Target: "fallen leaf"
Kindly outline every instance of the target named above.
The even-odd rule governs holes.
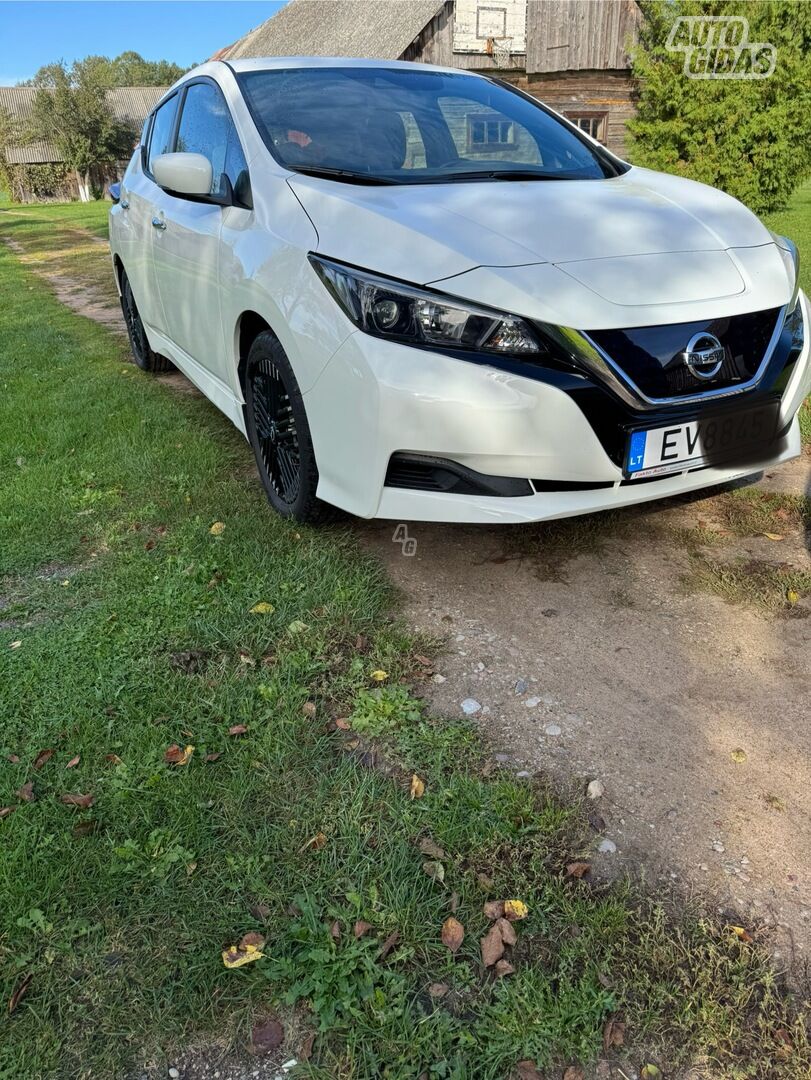
[[[504,950],[504,943],[497,924],[494,924],[485,936],[480,942],[482,962],[485,967],[491,967],[503,956]]]
[[[60,796],[60,802],[66,805],[74,806],[85,809],[93,805],[94,801],[94,796],[90,794],[67,793]]]
[[[250,913],[257,921],[264,922],[270,917],[270,910],[269,906],[263,903],[258,903],[250,908]]]
[[[515,968],[511,963],[504,959],[499,959],[494,966],[494,972],[497,978],[502,978],[515,972]]]
[[[763,535],[768,539],[775,542],[784,540],[784,536],[771,532],[764,532]]]
[[[372,672],[371,677],[374,681],[379,682],[385,681],[388,677],[388,673],[379,669]]]
[[[763,797],[766,804],[769,808],[781,812],[785,812],[785,804],[780,797],[772,793],[766,793]]]
[[[9,649],[15,650],[21,647],[23,641],[19,640],[15,640],[8,645]]]
[[[318,832],[305,843],[300,850],[303,851],[309,848],[316,851],[321,850],[325,845],[327,841],[326,835],[322,832]]]
[[[504,901],[504,917],[512,921],[517,920],[521,920],[527,917],[528,913],[528,908],[526,904],[520,900],[515,899]]]
[[[224,532],[226,527],[224,522],[219,521],[215,521],[210,527],[209,532],[211,535],[218,536],[222,535]]]
[[[340,925],[338,920],[334,920],[330,927],[330,934],[333,940],[339,941],[341,937]]]
[[[112,765],[117,766],[123,764],[122,760],[117,754],[112,753],[105,755],[105,762]]]
[[[16,793],[17,797],[22,801],[27,802],[31,802],[35,801],[35,796],[33,792],[33,781],[29,781],[23,785]]]
[[[429,985],[428,990],[429,995],[434,998],[442,998],[448,993],[449,988],[448,984],[441,982],[436,982]]]
[[[302,707],[302,711],[304,715],[311,717],[315,717],[317,710],[315,703],[308,701]]]
[[[455,918],[451,916],[443,923],[441,931],[441,939],[443,944],[454,954],[458,951],[464,939],[465,934],[463,925]]]
[[[648,1063],[649,1064],[644,1065],[640,1074],[641,1080],[658,1080],[662,1076],[661,1071],[656,1065]]]
[[[399,940],[400,934],[397,929],[388,935],[380,949],[379,957],[381,960],[386,958]]]
[[[625,1029],[625,1023],[616,1019],[612,1018],[605,1023],[603,1031],[603,1046],[604,1052],[608,1052],[612,1048],[624,1045]]]
[[[744,928],[740,926],[731,926],[730,928],[737,938],[743,942],[748,943],[753,941],[752,935]]]
[[[543,1080],[543,1074],[538,1070],[534,1061],[528,1060],[522,1060],[517,1063],[515,1068],[518,1080]]]
[[[441,860],[446,859],[446,852],[430,838],[426,838],[420,841],[419,849],[421,853],[434,859]]]
[[[563,1075],[563,1080],[584,1080],[584,1074],[582,1069],[578,1066],[570,1066],[565,1071]]]
[[[354,925],[353,934],[355,939],[358,939],[364,936],[368,931],[372,929],[372,925],[363,920],[357,920]]]
[[[246,734],[248,729],[246,725],[242,724],[237,724],[230,727],[229,726],[228,733],[229,736],[240,736]]]
[[[255,931],[250,931],[243,936],[239,943],[239,948],[244,950],[250,947],[257,949],[261,949],[264,947],[266,940],[263,935]]]
[[[786,598],[789,604],[793,605],[797,603],[800,598],[798,592],[790,587],[786,591]]]
[[[16,810],[16,806],[5,806],[0,808],[0,819],[8,816]]]
[[[229,969],[234,969],[262,958],[264,954],[258,949],[253,946],[247,946],[244,950],[234,945],[222,951],[222,958],[224,966]]]
[[[33,972],[28,972],[19,980],[13,990],[8,1003],[8,1014],[13,1013],[30,987],[33,976]]]
[[[183,766],[187,765],[193,755],[194,749],[194,745],[188,745],[182,750],[177,744],[173,744],[166,751],[164,755],[164,759],[166,763],[178,766]]]
[[[186,872],[188,877],[191,877],[197,869],[198,863],[195,861],[186,864]]]
[[[494,921],[503,917],[504,915],[504,901],[489,901],[484,904],[483,911],[484,915],[489,919]]]
[[[15,764],[19,763],[20,759],[18,755],[14,754],[10,754],[7,759],[10,763]]]
[[[54,753],[54,749],[45,749],[40,751],[33,763],[33,769],[38,770],[50,760]]]
[[[239,655],[239,659],[241,664],[252,667],[256,666],[256,659],[244,650],[240,650]]]
[[[74,768],[75,766],[79,764],[80,760],[80,755],[76,755],[64,766],[68,769]]]
[[[504,917],[496,921],[495,926],[499,933],[505,945],[514,946],[517,940],[517,935],[513,924]]]
[[[280,1047],[284,1040],[284,1030],[281,1024],[276,1019],[268,1018],[253,1026],[251,1034],[251,1047],[255,1053],[267,1053]]]
[[[450,910],[452,914],[455,914],[459,907],[460,901],[459,893],[454,890],[451,894],[448,905]]]
[[[307,1062],[311,1058],[316,1037],[316,1033],[312,1032],[306,1036],[301,1045],[298,1052],[298,1060]]]
[[[308,629],[308,625],[301,620],[293,620],[287,627],[289,633],[293,635],[302,633]]]
[[[566,876],[581,879],[590,871],[591,867],[590,863],[583,861],[575,861],[568,864],[566,868]]]
[[[425,783],[417,774],[413,774],[411,779],[410,788],[410,795],[411,799],[417,799],[422,797],[425,792]]]
[[[88,819],[76,823],[73,827],[72,832],[75,837],[79,838],[91,835],[97,831],[99,824],[98,819]]]
[[[272,614],[275,609],[271,603],[264,601],[260,601],[250,608],[250,613],[255,614]]]
[[[222,756],[222,752],[212,752],[205,755],[204,760],[206,762],[213,762],[218,760]]]
[[[438,861],[423,861],[422,866],[423,872],[432,879],[442,884],[444,881],[445,873],[443,864]]]
[[[339,718],[335,720],[335,727],[340,730],[345,731],[351,730],[351,726],[349,720],[345,718]]]
[[[736,763],[744,763],[747,759],[747,755],[745,751],[741,748],[736,748],[731,752],[731,756],[732,760]]]

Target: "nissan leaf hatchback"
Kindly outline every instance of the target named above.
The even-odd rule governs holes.
[[[146,371],[176,364],[249,438],[272,507],[285,516],[314,521],[327,503],[363,517],[462,522],[515,522],[555,518],[636,503],[731,480],[794,457],[801,451],[796,413],[811,384],[807,297],[799,290],[797,249],[728,195],[695,182],[630,166],[537,100],[489,76],[415,64],[344,59],[275,58],[207,63],[184,76],[153,109],[110,215],[113,261],[135,360]]]

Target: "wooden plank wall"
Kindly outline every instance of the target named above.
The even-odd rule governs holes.
[[[627,150],[627,121],[635,116],[634,87],[629,71],[607,71],[599,70],[541,75],[532,75],[516,80],[510,80],[557,111],[565,114],[569,112],[607,113],[606,146],[624,158]]]
[[[636,40],[641,13],[635,0],[527,0],[527,73],[543,73],[591,70],[618,70],[628,67],[627,43]]]

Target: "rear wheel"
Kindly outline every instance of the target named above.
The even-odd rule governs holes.
[[[255,454],[258,470],[270,503],[280,515],[303,522],[316,523],[328,516],[330,508],[316,497],[318,474],[308,423],[301,393],[290,364],[278,340],[270,331],[260,333],[251,347],[247,361],[245,387],[247,433]]]
[[[172,366],[170,361],[165,357],[152,351],[150,347],[143,323],[140,317],[129,280],[126,273],[122,270],[121,281],[121,304],[134,361],[138,367],[145,371],[154,372],[164,372],[170,370]]]

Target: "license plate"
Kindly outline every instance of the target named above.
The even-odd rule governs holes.
[[[729,463],[737,458],[745,460],[751,452],[767,445],[774,438],[779,406],[779,402],[771,402],[758,408],[672,424],[647,430],[638,430],[630,433],[626,455],[625,476],[634,479],[679,472],[711,464]]]

